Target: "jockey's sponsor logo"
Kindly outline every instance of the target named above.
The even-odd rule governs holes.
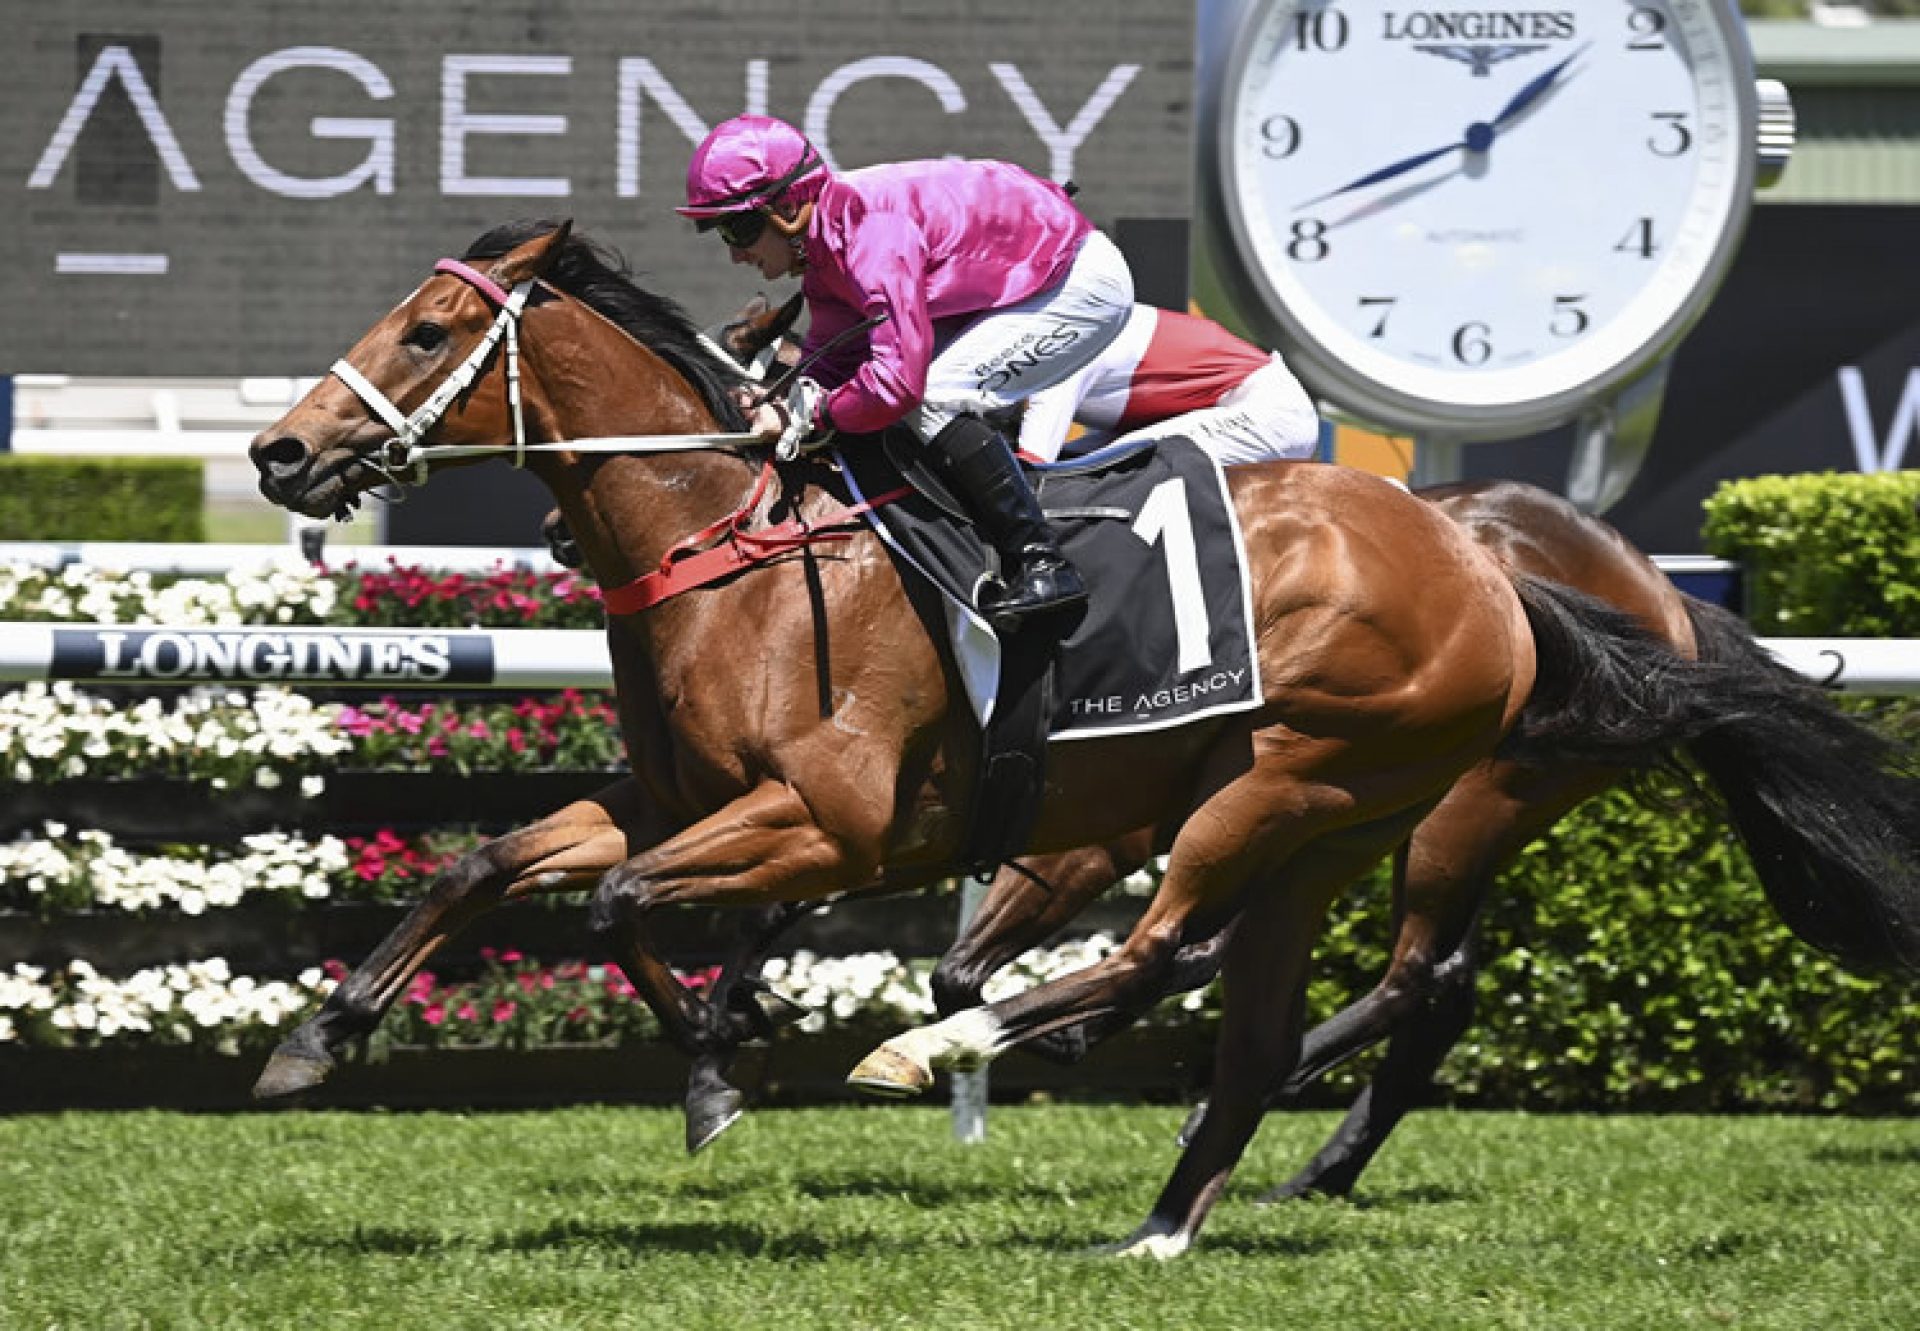
[[[1577,33],[1577,16],[1571,11],[1516,10],[1512,11],[1484,10],[1453,11],[1417,10],[1387,12],[1383,15],[1383,40],[1418,42],[1452,41],[1457,42],[1516,42],[1568,40]]]
[[[991,360],[975,369],[981,392],[997,393],[1053,356],[1074,345],[1080,338],[1080,331],[1071,325],[1061,324],[1052,329],[1027,333]]]
[[[56,629],[50,674],[53,678],[182,682],[263,681],[366,683],[490,683],[493,675],[492,643],[483,636],[471,638],[429,633],[360,633],[339,631],[79,629]]]

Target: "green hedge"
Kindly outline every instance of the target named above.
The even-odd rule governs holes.
[[[61,457],[0,455],[0,540],[194,542],[204,540],[204,488],[202,464],[196,460],[133,458],[78,459]]]
[[[1762,636],[1920,637],[1920,470],[1874,474],[1832,473],[1758,477],[1725,483],[1705,502],[1704,540],[1711,553],[1740,563],[1746,571],[1747,618]]]
[[[1486,909],[1476,1022],[1442,1068],[1441,1083],[1466,1102],[1542,1108],[1913,1110],[1920,1106],[1920,979],[1867,979],[1849,975],[1794,938],[1773,914],[1738,842],[1718,817],[1702,812],[1649,810],[1618,791],[1590,802],[1509,866]],[[1315,1021],[1370,987],[1384,970],[1388,893],[1383,872],[1369,880],[1318,951],[1309,1001]],[[1348,1087],[1363,1068],[1340,1075]]]

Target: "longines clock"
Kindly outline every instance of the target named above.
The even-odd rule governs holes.
[[[1203,184],[1225,233],[1214,247],[1219,279],[1254,294],[1257,318],[1314,390],[1360,420],[1421,436],[1479,441],[1519,436],[1562,424],[1620,391],[1666,356],[1706,307],[1736,253],[1756,185],[1783,168],[1792,112],[1779,85],[1757,87],[1743,22],[1729,0],[1551,0],[1550,7],[1437,8],[1370,0],[1269,0],[1249,6],[1232,42],[1211,125],[1203,125]]]

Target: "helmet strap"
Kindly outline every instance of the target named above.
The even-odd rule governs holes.
[[[814,202],[810,200],[799,205],[792,220],[784,219],[775,208],[769,206],[766,210],[769,224],[782,235],[791,241],[803,238],[812,217],[814,209]]]

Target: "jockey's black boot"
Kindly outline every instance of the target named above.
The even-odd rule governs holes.
[[[960,416],[948,424],[927,444],[935,467],[971,511],[983,538],[1002,555],[1006,593],[986,609],[998,629],[1009,633],[1031,618],[1054,615],[1081,605],[1087,600],[1087,588],[1078,570],[1066,559],[1005,438],[977,416]]]

